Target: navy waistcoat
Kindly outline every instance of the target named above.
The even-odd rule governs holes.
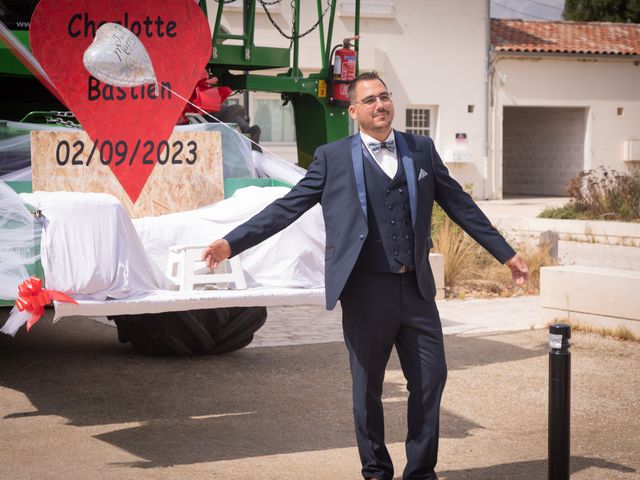
[[[368,220],[368,234],[354,268],[362,270],[388,272],[397,272],[403,265],[414,269],[414,233],[412,224],[406,176],[402,162],[398,161],[398,168],[395,176],[392,180],[381,168],[365,147],[363,147],[364,170],[367,196]]]

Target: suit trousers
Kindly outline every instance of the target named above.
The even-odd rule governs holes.
[[[393,345],[395,345],[409,392],[407,411],[408,430],[405,443],[407,462],[403,475],[403,480],[436,479],[434,471],[437,460],[440,404],[447,374],[441,323],[434,299],[424,300],[419,293],[415,272],[390,273],[353,270],[341,296],[343,331],[349,354],[352,377],[353,403],[356,437],[362,465],[362,473],[365,478],[392,479],[394,471],[392,461],[385,445],[383,408],[381,398],[385,371]]]

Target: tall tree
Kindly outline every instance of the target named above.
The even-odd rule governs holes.
[[[640,0],[566,0],[563,15],[564,20],[587,21],[593,21],[633,23],[640,23]]]

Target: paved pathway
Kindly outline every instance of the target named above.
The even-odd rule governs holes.
[[[527,330],[533,327],[541,327],[539,304],[539,296],[522,296],[524,297],[461,300],[447,300],[437,301],[445,335],[462,334],[480,334],[497,332]],[[278,346],[338,342],[342,341],[341,313],[339,305],[332,311],[327,311],[321,306],[285,306],[268,308],[269,313],[266,324],[256,333],[255,338],[250,347]]]
[[[536,218],[540,212],[549,207],[559,207],[564,205],[571,200],[566,197],[515,197],[511,198],[498,200],[489,200],[477,201],[477,203],[486,215],[493,221],[502,217],[532,218]]]
[[[482,334],[495,332],[516,331],[542,327],[538,295],[525,297],[437,301],[445,335],[462,334]],[[318,306],[294,306],[268,307],[269,315],[265,326],[258,331],[250,347],[310,344],[342,341],[341,313],[339,304],[334,311],[329,312]],[[546,207],[563,205],[570,199],[555,197],[516,197],[503,200],[478,201],[479,207],[494,221],[501,217],[535,217]]]

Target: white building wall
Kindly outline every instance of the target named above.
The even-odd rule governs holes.
[[[388,15],[369,15],[363,0],[360,27],[360,71],[376,69],[384,79],[393,95],[396,112],[394,128],[405,130],[405,108],[409,105],[420,105],[436,107],[434,139],[441,156],[447,161],[456,157],[469,163],[450,163],[449,167],[453,175],[463,184],[473,184],[473,194],[480,198],[486,198],[484,171],[486,155],[487,121],[487,95],[486,72],[488,45],[488,1],[450,0],[391,0],[385,3],[393,5],[393,13]],[[300,67],[306,73],[318,71],[321,67],[319,34],[315,31],[300,41]],[[290,42],[279,35],[264,13],[257,13],[256,18],[255,43],[260,46],[288,47]],[[340,0],[337,5],[332,45],[353,34],[354,17],[345,13]],[[306,31],[317,20],[317,6],[315,1],[302,1],[300,32]],[[272,8],[274,20],[286,31],[290,31],[291,13],[289,2],[284,1]],[[241,33],[242,14],[240,9],[224,14],[223,23],[233,33]],[[212,23],[217,3],[208,0],[209,16]],[[456,142],[456,133],[466,133],[466,142]],[[468,113],[468,105],[473,105],[473,113]]]
[[[627,171],[630,165],[622,160],[625,140],[640,139],[640,62],[636,59],[600,57],[596,58],[578,58],[570,56],[546,57],[535,56],[499,57],[495,62],[495,72],[493,76],[493,94],[489,137],[490,141],[490,195],[494,198],[502,198],[503,160],[503,106],[514,106],[580,107],[587,109],[587,116],[584,149],[584,169],[588,170],[602,165],[621,171]]]

